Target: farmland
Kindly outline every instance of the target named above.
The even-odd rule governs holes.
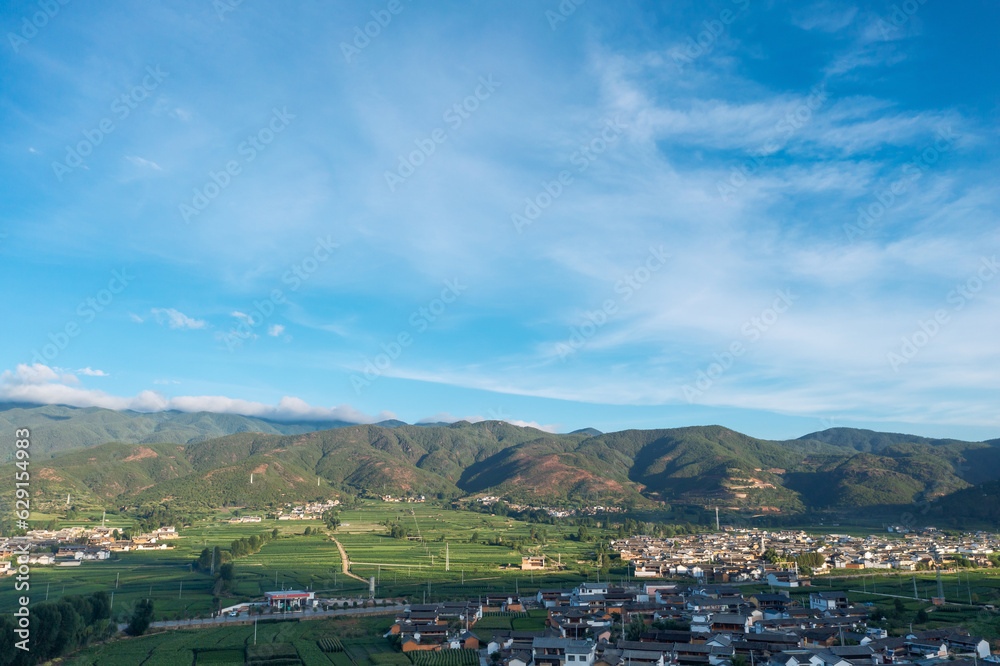
[[[288,659],[283,663],[333,664],[339,666],[376,666],[398,656],[389,642],[381,637],[391,623],[390,618],[341,618],[300,622],[295,621],[277,622],[259,621],[255,646],[253,625],[162,632],[137,638],[130,638],[87,648],[66,661],[72,666],[116,666],[194,664],[233,664],[274,662],[280,658]],[[335,642],[341,646],[342,650],[327,652],[320,645]]]
[[[229,512],[221,512],[179,530],[182,538],[171,541],[172,550],[124,552],[107,562],[86,562],[77,567],[32,567],[31,589],[34,600],[55,599],[60,596],[86,594],[100,590],[115,593],[113,612],[127,614],[140,598],[154,599],[155,619],[180,619],[209,614],[214,608],[261,597],[264,591],[283,588],[312,589],[321,597],[367,596],[367,585],[343,575],[340,555],[327,530],[304,537],[305,528],[319,529],[320,521],[263,521],[259,523],[228,524]],[[352,559],[352,572],[362,577],[376,576],[378,596],[438,600],[501,591],[574,584],[587,578],[580,567],[592,572],[590,559],[595,543],[575,540],[576,527],[532,524],[502,517],[423,504],[394,504],[370,501],[341,513],[342,526],[334,533]],[[280,537],[267,543],[258,553],[236,560],[236,575],[229,593],[213,590],[213,577],[190,566],[204,548],[218,546],[225,551],[233,540],[278,529]],[[561,562],[565,568],[558,572],[525,572],[503,569],[502,565],[519,565],[521,553],[503,544],[512,539],[530,539],[531,529],[546,530],[546,540],[533,542],[525,548]],[[423,540],[387,537],[385,523],[399,522]],[[0,611],[12,609],[17,601],[12,584],[0,589]],[[74,522],[85,526],[100,522],[100,515],[89,515]],[[118,516],[107,524],[124,529],[133,525]],[[490,539],[501,539],[501,545],[486,545]],[[602,536],[601,530],[593,529],[593,538]]]

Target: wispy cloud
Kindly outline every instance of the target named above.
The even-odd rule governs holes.
[[[157,171],[162,171],[162,168],[156,163],[141,157],[133,156],[126,156],[127,160],[134,165],[153,169]]]
[[[206,321],[192,318],[177,310],[172,308],[155,308],[150,311],[156,318],[159,323],[165,324],[172,329],[204,329],[208,325]]]

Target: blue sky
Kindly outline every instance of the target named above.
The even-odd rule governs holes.
[[[0,274],[4,279],[0,399],[126,408],[228,411],[278,418],[443,420],[501,418],[563,432],[589,425],[605,430],[719,423],[760,437],[789,438],[835,425],[977,439],[1000,437],[997,328],[1000,299],[997,162],[1000,76],[994,42],[1000,10],[991,2],[672,2],[462,2],[262,3],[255,0],[132,4],[5,2],[0,95]]]

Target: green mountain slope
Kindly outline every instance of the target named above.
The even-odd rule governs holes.
[[[350,425],[344,422],[316,422],[282,423],[238,415],[202,412],[190,413],[171,411],[145,414],[131,411],[119,411],[97,408],[79,408],[55,405],[36,406],[5,403],[0,405],[0,461],[10,460],[14,446],[14,429],[29,428],[32,433],[32,455],[36,458],[50,455],[61,451],[114,441],[128,443],[185,443],[201,441],[239,432],[260,432],[278,434],[293,434]]]
[[[924,500],[935,501],[1000,478],[1000,446],[838,428],[787,442],[760,440],[719,426],[597,433],[552,434],[499,421],[442,425],[355,425],[290,434],[244,431],[216,438],[172,443],[107,443],[33,460],[33,495],[41,502],[58,503],[67,493],[97,505],[183,503],[194,506],[253,505],[360,493],[457,497],[485,494],[506,496],[510,501],[545,505],[604,504],[647,506],[656,501],[725,507],[754,512],[790,512],[900,506]],[[102,410],[68,414],[53,408],[32,413],[56,432],[61,418],[67,426],[60,441],[76,447],[81,425],[91,419],[97,424],[85,436],[96,437],[122,424]],[[166,420],[173,432],[206,432],[213,428],[247,428],[259,424],[222,415],[173,415]],[[13,479],[10,463],[0,473]]]

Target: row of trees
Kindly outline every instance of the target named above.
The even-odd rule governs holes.
[[[68,596],[53,602],[42,602],[31,607],[27,618],[30,637],[27,651],[18,648],[17,643],[21,640],[15,632],[19,619],[7,612],[0,617],[0,664],[26,665],[40,663],[59,657],[93,641],[106,639],[116,633],[117,629],[110,620],[111,608],[109,595],[102,591],[86,596]]]
[[[257,553],[269,541],[278,537],[278,532],[277,527],[271,532],[264,532],[259,535],[253,535],[248,538],[244,537],[232,541],[230,547],[230,554],[233,559],[244,557]]]

